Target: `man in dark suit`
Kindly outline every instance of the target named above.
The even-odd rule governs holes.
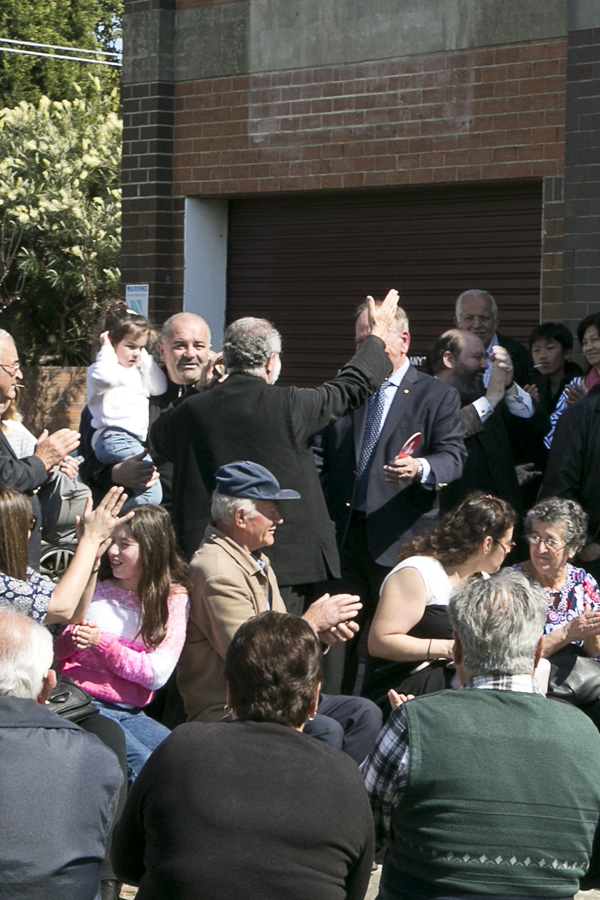
[[[322,463],[325,494],[329,511],[336,525],[341,560],[343,589],[360,595],[364,605],[360,615],[362,625],[373,615],[383,579],[394,565],[400,545],[430,528],[437,520],[439,488],[460,476],[466,453],[461,433],[459,396],[454,389],[413,369],[407,357],[410,339],[406,314],[399,307],[394,324],[386,336],[386,350],[394,370],[373,399],[330,427],[319,438],[316,454]],[[350,643],[346,649],[346,670],[343,686],[344,692],[353,692],[358,662]],[[414,455],[397,458],[404,444],[414,432],[422,432],[422,441]],[[356,322],[356,342],[359,347],[367,335],[367,312],[360,307]],[[383,396],[380,420],[374,423],[377,399]]]
[[[452,328],[439,338],[430,353],[430,369],[436,377],[457,389],[461,398],[460,416],[468,455],[461,477],[442,491],[441,500],[442,512],[456,506],[470,491],[480,490],[503,498],[521,512],[522,504],[515,464],[507,432],[506,421],[513,415],[519,416],[526,412],[519,389],[513,382],[512,363],[507,352],[498,347],[490,372],[487,389],[483,388],[482,377],[485,367],[485,349],[481,340],[472,333]]]
[[[515,382],[523,387],[534,382],[534,371],[531,356],[524,346],[517,341],[498,332],[497,328],[500,320],[496,301],[489,292],[477,289],[470,289],[460,294],[456,301],[454,322],[457,328],[473,333],[483,341],[486,352],[486,371],[483,376],[484,386],[487,386],[492,364],[494,346],[504,347],[508,352],[512,360]]]
[[[472,289],[464,292],[457,298],[455,312],[455,325],[459,328],[468,331],[481,339],[485,347],[486,357],[486,369],[483,374],[483,387],[487,388],[493,361],[498,347],[507,351],[512,362],[514,382],[522,388],[535,383],[535,371],[530,353],[517,341],[496,331],[499,323],[498,307],[494,298],[488,291]],[[519,465],[527,465],[531,459],[531,448],[537,444],[543,435],[544,418],[534,414],[534,406],[530,396],[523,394],[523,400],[530,409],[528,421],[508,416],[505,422],[514,460]],[[523,493],[528,505],[535,501],[535,489],[538,485],[532,484]]]
[[[243,458],[271,469],[276,478],[301,494],[301,498],[282,512],[287,524],[278,543],[268,551],[289,612],[301,613],[314,583],[339,575],[339,561],[332,524],[328,516],[310,448],[310,441],[324,426],[361,404],[378,386],[391,367],[382,342],[397,309],[398,292],[392,290],[378,308],[372,303],[372,327],[363,347],[332,381],[313,389],[272,387],[280,370],[281,337],[274,327],[264,319],[244,318],[231,324],[224,335],[223,354],[229,377],[208,392],[187,397],[178,406],[160,416],[150,430],[151,449],[173,462],[173,518],[177,533],[188,558],[198,549],[210,517],[210,497],[215,485],[215,472],[220,466]]]
[[[67,428],[63,428],[51,434],[44,430],[37,442],[33,455],[19,459],[4,434],[0,430],[0,480],[20,491],[29,495],[32,502],[35,523],[32,528],[29,544],[29,564],[36,569],[39,565],[41,542],[42,514],[40,503],[34,492],[48,480],[51,470],[56,466],[61,466],[72,477],[78,467],[76,461],[67,457],[79,444],[79,434]],[[17,384],[23,377],[15,343],[11,335],[0,328],[0,415],[6,410],[10,403],[15,401],[17,394]]]

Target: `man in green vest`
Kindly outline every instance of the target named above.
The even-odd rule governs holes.
[[[541,656],[547,603],[542,591],[517,572],[506,570],[485,581],[473,580],[455,591],[448,606],[455,639],[454,659],[462,688],[423,696],[399,706],[390,717],[363,769],[375,819],[378,844],[389,843],[380,886],[380,900],[446,900],[491,898],[572,898],[579,888],[579,880],[587,870],[600,811],[600,736],[589,718],[573,706],[544,698],[533,675]]]

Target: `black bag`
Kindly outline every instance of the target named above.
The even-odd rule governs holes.
[[[91,696],[87,691],[77,686],[69,677],[61,676],[57,685],[51,692],[46,702],[47,708],[75,723],[79,723],[91,716],[99,713],[98,709],[91,703]]]
[[[548,696],[556,699],[563,700],[577,706],[593,703],[600,699],[600,663],[597,659],[590,657],[579,647],[571,644],[553,654],[549,659],[551,670],[549,681]]]

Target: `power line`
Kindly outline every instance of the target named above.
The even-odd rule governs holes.
[[[122,54],[117,51],[108,51],[90,50],[86,48],[73,48],[59,45],[55,45],[10,39],[0,38],[0,51],[12,53],[57,59],[61,59],[117,67],[121,67],[121,62]],[[24,46],[39,47],[55,50],[64,50],[74,53],[81,53],[107,56],[115,58],[115,61],[102,60],[86,57],[80,57],[55,53],[46,53],[39,51],[35,51],[19,49]],[[17,45],[17,47],[12,47],[2,46],[2,44],[10,44]]]

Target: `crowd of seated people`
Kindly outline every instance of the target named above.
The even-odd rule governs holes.
[[[425,438],[410,467],[393,459],[372,468],[377,443],[386,439],[385,408],[377,409],[377,380],[392,366],[393,405],[409,393],[408,330],[397,336],[396,294],[381,305],[370,300],[367,310],[373,329],[343,372],[344,386],[309,389],[280,412],[298,439],[300,416],[325,424],[355,408],[354,442],[362,443],[364,507],[353,512],[353,539],[361,532],[360,558],[371,560],[370,588],[378,597],[369,621],[360,598],[328,563],[330,577],[310,593],[297,575],[293,593],[278,587],[274,534],[285,536],[288,510],[314,500],[314,483],[278,482],[276,451],[271,470],[248,456],[200,474],[215,488],[208,528],[189,568],[177,549],[179,534],[171,521],[171,478],[177,484],[180,459],[142,452],[96,459],[90,469],[91,493],[77,518],[77,547],[71,564],[57,584],[38,573],[31,552],[43,512],[22,476],[43,462],[48,479],[62,447],[73,454],[73,432],[37,458],[35,439],[24,456],[0,442],[0,543],[0,606],[52,630],[57,676],[89,696],[92,713],[80,725],[115,753],[126,779],[112,778],[110,810],[102,811],[103,849],[84,886],[64,884],[65,900],[118,898],[121,879],[139,885],[139,900],[169,897],[309,896],[321,900],[365,897],[377,843],[390,843],[381,900],[470,896],[462,872],[442,868],[433,883],[406,856],[441,851],[416,834],[435,834],[423,791],[428,777],[409,754],[429,728],[442,747],[446,740],[435,696],[451,697],[489,677],[485,690],[538,694],[541,688],[521,685],[544,657],[550,670],[545,695],[577,710],[556,716],[556,728],[580,729],[590,755],[600,754],[600,715],[600,588],[586,568],[586,548],[599,543],[584,496],[546,497],[531,505],[532,486],[522,494],[523,517],[503,498],[475,489],[438,517],[439,497],[446,485],[434,479],[437,448]],[[526,422],[539,489],[556,421],[597,384],[600,367],[600,314],[582,320],[577,333],[590,370],[582,377],[569,359],[573,338],[563,324],[544,323],[531,333],[529,361],[497,332],[498,310],[490,294],[476,291],[462,300],[463,334],[476,335],[482,351],[461,383],[465,353],[447,357],[456,387],[469,394],[469,418],[453,409],[456,442],[482,428],[497,406],[485,407],[486,389],[533,404],[533,415],[513,420],[508,438]],[[176,427],[219,385],[207,330],[199,317],[183,313],[168,322],[159,341],[170,401],[148,414],[177,409]],[[397,533],[407,534],[392,565],[374,561],[363,522],[376,529],[379,511],[369,506],[376,480],[410,494],[412,522],[397,522]],[[493,597],[508,616],[529,616],[532,623],[521,652],[518,622],[496,665],[479,663],[468,638],[485,606],[489,628],[499,627],[491,609]],[[600,807],[593,796],[569,880],[551,885],[549,896],[566,898],[589,864]],[[352,698],[329,686],[328,667],[351,643],[360,649],[352,654]],[[104,352],[120,370],[135,367],[142,350],[128,331]],[[0,376],[0,406],[20,376],[9,336],[0,333],[0,350],[13,374]],[[530,896],[528,886],[499,878],[496,891],[482,876],[482,895]],[[24,864],[10,869],[17,887],[9,897],[38,896]],[[356,763],[363,762],[371,804],[387,825],[373,838],[371,813]],[[163,506],[144,502],[144,489],[163,477]],[[41,688],[21,695],[6,687],[0,646],[0,696],[46,697]],[[300,474],[310,454],[311,425],[297,449]],[[210,660],[210,693],[205,695],[197,659]],[[272,384],[277,365],[269,363],[251,376]],[[315,536],[304,531],[285,541],[286,553]],[[388,361],[396,340],[404,343],[401,364]],[[515,705],[515,721],[526,721],[528,702]],[[496,728],[498,711],[485,706],[481,714]],[[478,792],[484,781],[477,759],[472,774]],[[9,727],[14,704],[7,704],[0,727]],[[532,379],[515,389],[516,368]],[[211,716],[191,713],[191,697],[199,710],[211,707]],[[422,758],[439,765],[439,755],[429,751]],[[21,632],[9,622],[7,642]],[[357,654],[362,660],[362,675],[355,681]],[[180,674],[185,710],[177,688],[177,664]],[[404,748],[402,756],[389,750],[393,742]],[[92,427],[122,428],[108,420]],[[494,808],[499,796],[480,797]]]

